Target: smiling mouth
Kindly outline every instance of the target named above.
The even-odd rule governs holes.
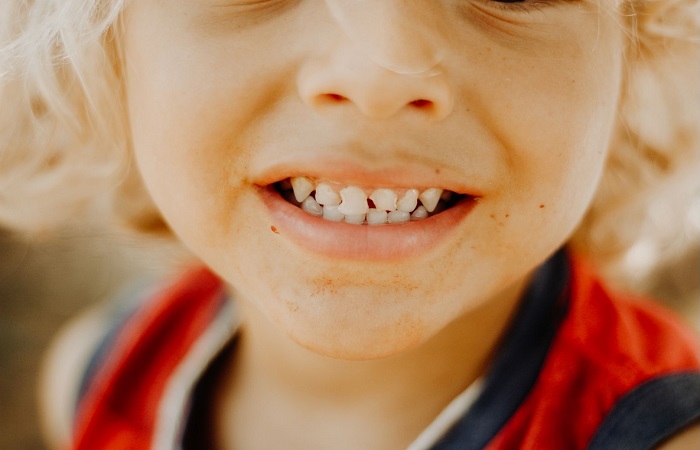
[[[274,189],[288,202],[298,207],[310,215],[333,222],[343,222],[356,225],[366,225],[375,226],[387,224],[399,224],[423,220],[447,210],[465,199],[473,199],[470,196],[439,188],[367,188],[301,176],[288,178],[274,184]]]

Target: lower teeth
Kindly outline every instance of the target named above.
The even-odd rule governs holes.
[[[446,191],[438,203],[433,212],[429,212],[419,201],[413,211],[409,213],[397,210],[393,211],[388,211],[375,208],[371,204],[367,214],[345,215],[338,210],[338,206],[328,205],[320,205],[315,198],[316,192],[314,191],[301,203],[295,198],[294,193],[286,184],[277,183],[275,187],[284,199],[305,211],[309,214],[332,222],[344,222],[357,225],[377,225],[406,223],[425,219],[441,212],[453,206],[464,196]]]

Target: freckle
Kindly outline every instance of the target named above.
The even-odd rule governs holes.
[[[540,204],[539,207],[541,209],[545,208],[545,205],[544,204]]]
[[[436,175],[439,175],[441,173],[441,169],[439,168],[435,168],[435,170],[434,170]]]
[[[273,233],[278,234],[279,234],[279,232],[276,228],[275,226],[271,226],[270,228]]]
[[[495,214],[490,214],[489,217],[493,219],[497,219],[496,218]]]
[[[505,213],[505,218],[509,218],[510,216],[511,215],[507,213],[506,215]]]

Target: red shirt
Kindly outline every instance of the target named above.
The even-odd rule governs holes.
[[[649,448],[700,417],[700,359],[697,338],[666,310],[646,300],[610,294],[584,263],[569,258],[563,251],[556,254],[538,270],[516,316],[486,377],[485,389],[470,410],[435,444],[434,449],[638,449]],[[187,415],[196,383],[210,362],[235,333],[235,318],[221,282],[206,269],[194,269],[153,297],[117,325],[101,347],[76,410],[75,450],[180,449],[182,435],[187,426]]]

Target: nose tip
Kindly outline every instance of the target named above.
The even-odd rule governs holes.
[[[351,50],[347,48],[330,52],[327,58],[307,62],[299,73],[298,86],[299,94],[305,103],[318,110],[326,110],[346,106],[354,106],[366,117],[377,119],[387,119],[403,112],[417,113],[433,120],[440,120],[451,113],[453,105],[452,93],[445,74],[437,71],[431,74],[400,74],[376,64],[356,49]]]

